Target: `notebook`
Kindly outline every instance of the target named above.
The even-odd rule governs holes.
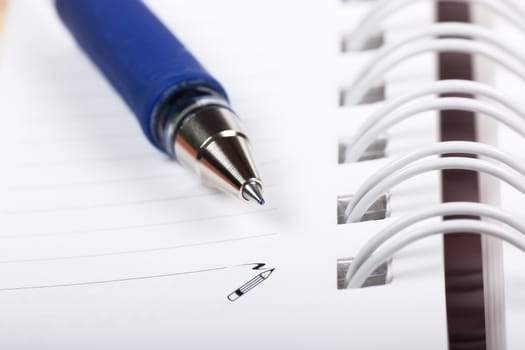
[[[525,342],[522,331],[525,314],[525,305],[522,291],[524,286],[523,273],[519,270],[525,261],[523,254],[518,250],[506,244],[503,248],[504,283],[503,292],[506,307],[505,312],[507,343],[509,349],[521,348]],[[493,84],[507,94],[516,101],[521,101],[520,91],[523,81],[500,67],[495,67],[493,74]],[[517,134],[508,128],[500,127],[497,133],[497,141],[501,148],[518,159],[523,159],[521,152],[523,140]],[[500,200],[501,207],[519,218],[523,217],[521,210],[523,197],[518,191],[502,184]],[[499,33],[504,33],[508,41],[517,42],[524,35],[512,25],[500,18],[493,18],[491,20],[491,26]]]
[[[368,103],[353,105],[344,101],[350,88],[379,50],[344,51],[345,40],[379,1],[268,1],[255,3],[237,0],[153,0],[145,2],[225,86],[248,134],[265,183],[266,207],[249,206],[202,186],[192,174],[165,158],[148,144],[127,107],[81,53],[56,16],[52,4],[36,0],[20,0],[9,2],[0,67],[1,212],[0,227],[0,301],[3,311],[0,344],[9,349],[53,348],[200,349],[295,349],[379,349],[397,347],[405,349],[447,349],[449,345],[442,237],[432,236],[404,248],[366,280],[365,288],[343,289],[345,272],[364,245],[382,230],[415,211],[441,203],[441,177],[437,171],[422,174],[389,189],[366,212],[359,223],[345,224],[347,206],[368,178],[401,155],[439,141],[439,112],[428,111],[393,126],[365,151],[367,160],[349,163],[347,157],[360,127],[392,98],[434,82],[438,78],[436,54],[418,55],[388,72],[367,97]],[[436,20],[432,2],[414,2],[388,19],[375,45],[394,43]],[[522,276],[512,268],[523,256],[506,246],[505,263],[508,349],[519,349],[523,342],[519,335]],[[501,208],[512,212],[516,193],[502,186]],[[501,149],[512,152],[519,144],[506,137]],[[494,87],[507,77],[495,71]],[[427,222],[440,224],[440,217]]]

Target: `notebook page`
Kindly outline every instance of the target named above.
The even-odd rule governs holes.
[[[523,322],[525,322],[525,300],[523,292],[525,288],[525,278],[523,272],[523,267],[525,263],[525,253],[505,243],[503,249],[504,256],[503,261],[504,295],[505,311],[502,316],[506,318],[506,332],[507,350],[522,349],[525,345],[525,338],[523,334]],[[507,71],[504,67],[494,65],[494,85],[523,110],[525,109],[522,93],[525,82]],[[524,143],[523,137],[503,125],[499,125],[495,130],[498,147],[519,161],[524,161],[523,151]],[[500,181],[501,198],[500,203],[501,208],[521,220],[525,218],[522,208],[525,203],[525,199],[522,193]],[[524,34],[505,21],[492,15],[491,20],[491,28],[498,34],[504,36],[507,42],[512,43],[522,42]],[[518,45],[516,49],[522,52],[522,57],[525,57],[525,50]],[[517,5],[525,9],[520,1],[513,1]]]
[[[418,318],[421,324],[411,326],[416,328],[434,327],[433,347],[443,349],[447,348],[445,297],[442,237],[431,237],[411,245],[393,257],[392,268],[393,280],[391,284],[382,287],[392,295],[403,295],[421,308]],[[341,164],[334,171],[337,183],[337,195],[353,194],[371,175],[398,157],[426,145],[438,142],[437,112],[428,112],[419,114],[390,128],[387,133],[386,158]],[[411,213],[415,210],[441,203],[440,172],[432,172],[417,176],[393,188],[390,192],[391,219],[370,221],[348,225],[339,225],[336,230],[339,240],[333,250],[340,256],[351,256],[359,251],[359,247],[379,231],[389,226],[393,220]],[[436,56],[431,54],[416,56],[389,70],[383,79],[387,99],[416,90],[421,86],[428,84],[436,79]],[[434,21],[433,4],[421,2],[408,7],[389,19],[383,26],[387,44],[401,40],[418,28],[426,26]],[[382,107],[382,103],[340,107],[335,115],[335,122],[338,128],[335,138],[345,141],[353,137],[367,118]],[[369,50],[361,52],[351,52],[338,56],[344,71],[338,79],[340,87],[346,85],[363,69],[364,65],[376,55],[377,51]],[[358,7],[358,3],[347,3],[345,11],[351,12]],[[414,315],[405,314],[398,322],[403,322]],[[415,335],[413,339],[421,340],[424,348],[430,345]],[[351,23],[346,23],[347,35],[351,32]],[[431,225],[433,221],[429,220],[423,224]]]
[[[44,27],[40,33],[29,30],[15,34],[18,47],[10,50],[24,53],[31,49],[33,54],[14,58],[11,65],[7,56],[5,76],[16,75],[8,89],[25,93],[10,94],[9,115],[20,114],[18,107],[32,101],[25,114],[29,120],[19,118],[10,125],[18,150],[10,155],[13,164],[9,182],[4,235],[9,243],[3,246],[5,260],[20,260],[109,253],[152,249],[162,246],[185,246],[271,235],[276,233],[274,217],[280,201],[275,173],[280,160],[275,157],[276,137],[269,132],[276,126],[265,109],[256,109],[248,115],[239,102],[240,114],[247,114],[243,120],[253,137],[254,149],[265,177],[270,204],[264,208],[246,206],[202,186],[193,174],[167,159],[149,145],[124,105],[90,64],[78,52],[52,12],[52,6],[43,5],[31,10]],[[45,37],[51,37],[58,42],[51,47]],[[215,227],[214,232],[208,232],[210,223]],[[145,230],[149,231],[147,240],[143,239]],[[16,11],[18,5],[13,4],[10,11]],[[17,23],[13,23],[10,29],[15,31]],[[34,249],[21,249],[29,245]],[[250,71],[255,78],[258,72]]]
[[[255,295],[266,284],[273,287],[250,306],[232,307],[226,297],[260,272],[280,264],[282,251],[292,254],[283,237],[276,246],[275,241],[286,226],[286,211],[279,211],[282,200],[277,175],[282,159],[272,158],[277,152],[282,136],[274,132],[280,113],[290,113],[279,97],[292,98],[286,80],[274,85],[248,83],[275,72],[276,62],[261,59],[262,64],[240,65],[217,69],[216,61],[231,62],[223,56],[207,56],[204,62],[226,85],[249,133],[267,185],[268,206],[261,209],[240,204],[201,186],[191,174],[161,156],[147,144],[126,108],[78,51],[62,28],[48,3],[25,1],[11,4],[3,78],[5,115],[18,115],[19,105],[26,105],[28,119],[4,120],[11,130],[3,139],[6,145],[20,145],[6,159],[8,170],[4,200],[2,259],[3,305],[10,305],[11,322],[1,325],[3,346],[11,348],[27,348],[35,341],[45,348],[91,348],[103,345],[109,348],[172,348],[173,344],[195,344],[195,348],[207,348],[217,341],[227,346],[259,335],[260,330],[249,322],[238,325],[239,339],[216,324],[258,318],[261,325],[271,321],[282,327],[272,316],[278,309],[298,318],[305,315],[294,309],[305,304],[304,298],[296,297],[298,305],[291,304],[289,295],[271,302],[280,288],[295,294],[288,286],[287,276],[307,275],[315,280],[322,271],[311,267],[303,252],[296,252],[281,274],[277,273],[251,293]],[[251,62],[262,53],[263,45],[253,45],[233,58],[237,62]],[[193,36],[185,35],[197,55],[206,54],[199,49],[198,25],[193,25]],[[245,26],[249,42],[238,41],[239,46],[257,40],[259,26]],[[231,18],[227,14],[208,21],[218,27]],[[45,329],[44,333],[25,338],[26,329]],[[207,48],[206,41],[232,34],[224,29],[220,35],[207,39],[200,47]],[[270,338],[258,345],[262,348],[278,340]],[[223,8],[204,1],[211,8],[206,14]],[[167,2],[156,2],[154,6],[163,8]],[[39,27],[29,28],[28,23],[41,23]],[[50,311],[55,315],[50,320],[44,320]],[[180,8],[192,9],[178,1]],[[246,93],[247,86],[257,88]],[[75,285],[66,289],[57,285]],[[29,115],[41,115],[40,120]],[[26,97],[33,101],[29,107]]]
[[[48,4],[38,0],[11,2],[0,80],[2,146],[3,171],[0,264],[0,302],[5,316],[0,324],[0,343],[9,349],[46,348],[146,348],[166,349],[181,346],[203,350],[219,343],[225,348],[244,348],[249,340],[251,348],[345,349],[350,345],[365,349],[383,348],[391,344],[403,344],[405,349],[418,349],[430,339],[437,350],[445,343],[440,316],[428,311],[441,310],[439,294],[410,295],[422,304],[407,302],[407,283],[347,293],[336,290],[335,261],[342,249],[334,250],[341,243],[352,244],[336,234],[334,199],[339,185],[334,176],[335,124],[322,122],[328,131],[319,133],[319,117],[336,116],[337,30],[331,25],[338,5],[319,1],[269,1],[256,5],[238,1],[150,1],[152,8],[175,30],[205,65],[225,85],[249,135],[266,184],[267,207],[250,207],[201,186],[192,174],[164,158],[146,142],[129,111],[71,41]],[[236,302],[228,301],[227,296],[272,267],[272,275]],[[373,336],[375,329],[381,329],[382,337]],[[229,49],[220,49],[227,37]],[[417,340],[405,330],[415,330]]]

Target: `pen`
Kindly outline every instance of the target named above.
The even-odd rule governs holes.
[[[221,84],[210,75],[175,36],[169,31],[140,0],[56,0],[55,5],[61,19],[81,47],[126,102],[137,118],[147,138],[157,148],[196,172],[205,183],[244,200],[264,204],[262,182],[249,150],[248,139],[239,126],[238,118],[230,107],[226,93]]]

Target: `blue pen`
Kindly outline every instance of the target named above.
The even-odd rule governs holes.
[[[55,5],[60,17],[81,47],[126,102],[137,118],[146,136],[154,146],[195,171],[205,183],[245,200],[264,204],[262,182],[250,154],[247,137],[240,129],[237,116],[230,107],[226,93],[220,83],[211,76],[182,44],[140,0],[56,0]]]

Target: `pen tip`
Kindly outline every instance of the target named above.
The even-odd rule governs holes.
[[[259,182],[252,181],[248,181],[243,187],[243,191],[242,194],[245,199],[249,201],[253,201],[259,204],[260,205],[264,205],[265,201],[262,195],[262,187]]]

